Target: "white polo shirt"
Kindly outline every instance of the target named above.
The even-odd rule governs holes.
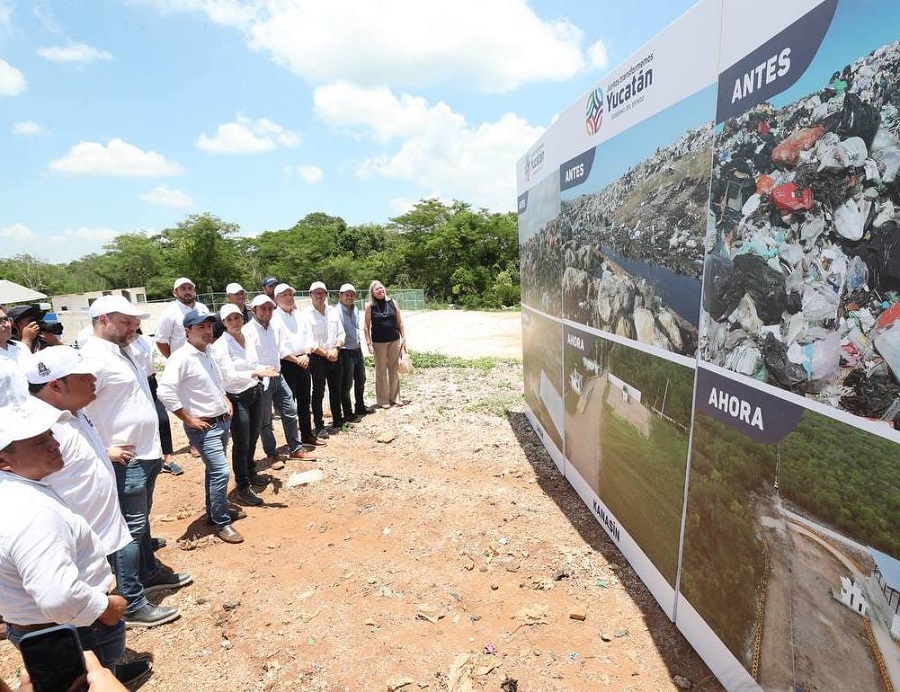
[[[70,624],[77,627],[91,625],[108,607],[108,593],[114,581],[102,543],[83,518],[72,512],[45,483],[26,479],[6,471],[0,471],[0,611],[5,621],[21,625],[47,623]]]

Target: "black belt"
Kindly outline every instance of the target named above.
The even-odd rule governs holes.
[[[326,356],[321,355],[313,353],[311,353],[309,357],[314,358],[325,360],[327,360]]]
[[[217,424],[221,422],[227,422],[229,418],[227,414],[223,414],[215,417],[206,417],[200,418],[200,420],[211,425]]]

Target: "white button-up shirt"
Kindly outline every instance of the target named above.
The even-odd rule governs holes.
[[[279,356],[283,357],[291,355],[297,356],[306,355],[311,348],[311,337],[305,315],[296,308],[290,312],[285,311],[279,307],[273,311],[272,322],[276,323],[276,327],[281,333],[282,338],[279,345],[280,349]]]
[[[82,352],[102,360],[103,366],[95,373],[97,398],[85,408],[106,447],[131,444],[135,446],[135,458],[147,460],[162,458],[162,450],[158,430],[158,418],[146,375],[141,367],[122,349],[111,342],[93,335],[82,348]]]
[[[342,319],[340,313],[332,306],[326,306],[324,314],[311,305],[307,310],[306,317],[311,339],[311,350],[318,348],[325,350],[336,348],[339,341],[342,345],[346,337]]]
[[[26,479],[7,471],[0,471],[0,613],[6,621],[21,625],[47,623],[70,624],[77,627],[91,625],[108,607],[108,593],[114,581],[102,543],[83,518],[72,512],[46,484]]]
[[[0,348],[0,383],[3,391],[0,391],[0,405],[6,405],[20,402],[28,397],[28,383],[20,363],[20,358],[29,353],[13,341],[7,341],[7,348]]]
[[[260,381],[251,374],[258,366],[254,347],[250,340],[244,337],[246,348],[239,343],[233,336],[226,332],[211,346],[212,355],[219,367],[225,391],[231,394],[239,394],[257,385]]]
[[[58,423],[52,426],[52,433],[59,444],[64,463],[63,469],[47,476],[44,480],[66,504],[72,511],[84,518],[101,540],[105,553],[109,555],[131,542],[132,537],[120,509],[114,469],[98,433],[82,410],[74,415],[66,410]]]
[[[271,320],[266,328],[255,319],[251,319],[242,329],[247,344],[254,349],[259,365],[272,367],[280,373],[280,344],[283,338],[281,331]]]
[[[157,394],[159,399],[169,411],[174,412],[183,408],[189,415],[200,418],[214,418],[227,413],[222,375],[215,360],[211,356],[211,346],[204,352],[187,343],[182,347],[167,360],[165,369],[160,379]]]
[[[155,328],[154,337],[155,342],[168,344],[172,354],[186,342],[186,335],[183,323],[184,316],[192,310],[205,313],[209,312],[208,308],[200,302],[196,302],[190,307],[176,300],[163,309],[159,317]]]

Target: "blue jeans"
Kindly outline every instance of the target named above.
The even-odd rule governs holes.
[[[206,515],[218,529],[233,523],[228,513],[227,492],[229,476],[229,466],[226,455],[230,423],[226,421],[220,421],[207,430],[203,431],[184,426],[185,431],[190,442],[199,452],[205,466]]]
[[[132,537],[132,542],[113,554],[111,561],[114,568],[119,592],[127,601],[126,614],[131,614],[148,604],[142,584],[158,572],[159,565],[155,558],[151,543],[149,520],[155,483],[162,467],[162,459],[133,459],[126,465],[114,463],[120,507]]]
[[[260,435],[265,453],[270,457],[276,454],[277,446],[272,429],[272,408],[273,404],[278,408],[281,414],[282,425],[289,451],[293,452],[300,448],[300,441],[298,437],[298,416],[293,394],[282,376],[270,379],[268,388],[262,392],[261,401]]]
[[[121,620],[114,626],[104,625],[97,620],[91,625],[77,628],[79,639],[83,650],[90,650],[95,654],[103,666],[115,672],[115,662],[124,654],[126,646],[125,620]],[[20,648],[20,640],[27,632],[8,624],[8,639],[16,648]]]

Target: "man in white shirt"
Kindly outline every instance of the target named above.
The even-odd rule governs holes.
[[[341,316],[345,333],[345,341],[340,350],[341,396],[343,419],[347,421],[374,412],[374,408],[366,407],[364,399],[366,372],[360,337],[360,314],[356,304],[357,293],[353,284],[345,283],[339,288],[340,304],[336,308]],[[351,390],[354,394],[355,404],[351,397]]]
[[[208,313],[209,311],[205,305],[196,301],[196,292],[195,285],[188,277],[180,277],[174,282],[173,293],[175,300],[162,311],[156,325],[154,337],[157,347],[162,355],[167,358],[176,350],[185,343],[185,333],[182,323],[184,317],[190,310],[195,310]]]
[[[277,456],[277,445],[272,429],[272,404],[280,411],[283,429],[289,453],[297,458],[304,458],[301,441],[298,435],[298,417],[294,397],[288,385],[281,374],[281,352],[284,335],[273,320],[275,304],[268,296],[260,295],[255,297],[251,303],[252,320],[243,327],[242,331],[247,341],[255,351],[259,365],[271,367],[279,372],[278,376],[263,381],[262,404],[260,435],[264,450],[270,462],[270,468],[274,470],[284,469],[285,463]]]
[[[19,402],[27,398],[27,382],[18,361],[29,352],[22,348],[15,342],[10,340],[12,332],[12,319],[0,308],[0,376],[4,385],[0,391],[0,405],[6,405]]]
[[[84,519],[66,506],[44,479],[63,470],[64,461],[51,429],[63,413],[31,397],[19,405],[0,408],[0,612],[7,624],[8,638],[17,647],[25,634],[59,624],[69,624],[77,628],[82,648],[94,652],[102,664],[129,682],[147,673],[151,667],[147,661],[116,671],[116,662],[125,651],[125,628],[122,618],[127,602],[120,595],[110,595],[114,581],[101,540]]]
[[[311,391],[312,383],[309,367],[309,351],[311,347],[311,339],[304,313],[296,308],[295,291],[290,285],[283,283],[274,288],[277,307],[273,314],[272,319],[281,335],[279,350],[282,377],[292,392],[297,408],[302,443],[315,445],[320,443],[312,431],[311,418]]]
[[[158,418],[146,374],[130,353],[129,346],[137,336],[141,321],[149,316],[121,296],[103,296],[92,304],[90,310],[94,332],[81,349],[82,353],[103,363],[96,373],[96,398],[86,409],[114,465],[120,506],[132,536],[132,542],[115,553],[114,563],[119,591],[128,601],[125,617],[128,626],[154,626],[172,621],[180,615],[175,607],[152,605],[147,599],[145,585],[171,589],[192,581],[190,574],[172,572],[162,567],[154,556],[150,532],[149,520],[156,480],[162,468],[162,450],[158,430]]]
[[[247,515],[240,510],[230,510],[227,500],[229,466],[226,454],[232,408],[224,388],[222,375],[209,347],[213,340],[213,326],[215,316],[192,310],[183,319],[187,342],[169,358],[159,383],[158,396],[168,410],[181,420],[190,442],[197,448],[206,467],[206,513],[208,522],[214,526],[217,534],[224,542],[235,544],[243,542],[243,537],[232,525],[232,521]]]
[[[341,409],[341,375],[339,354],[345,339],[345,332],[340,314],[327,304],[328,294],[326,286],[322,281],[312,282],[309,290],[311,302],[306,314],[311,338],[310,361],[309,369],[312,382],[312,391],[311,404],[316,436],[328,438],[329,434],[324,425],[323,404],[326,382],[329,390],[329,403],[332,420],[331,434],[339,432],[344,422]]]

